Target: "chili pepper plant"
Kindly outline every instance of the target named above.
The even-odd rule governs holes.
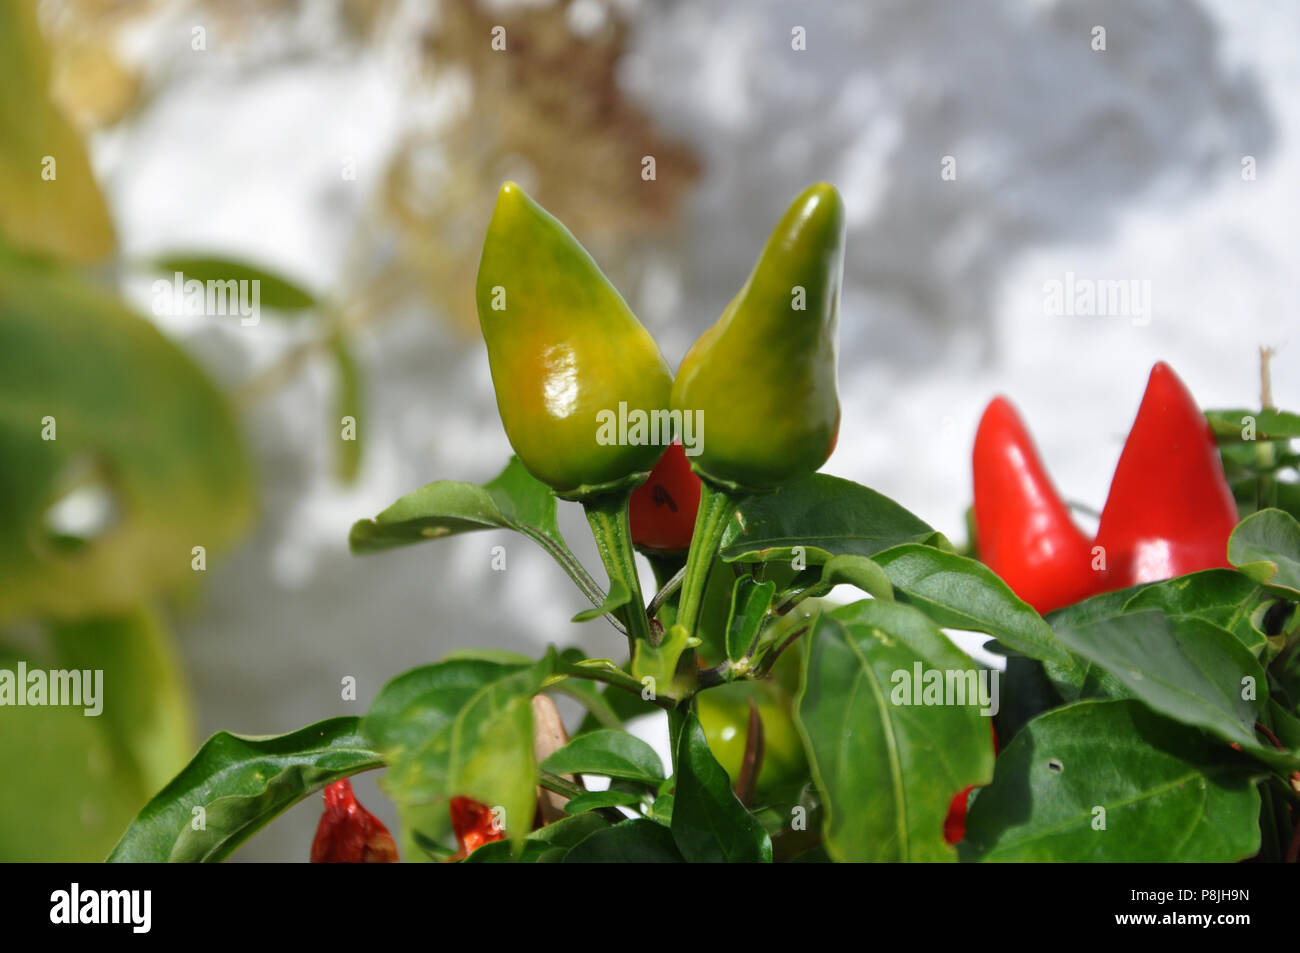
[[[476,531],[513,531],[549,553],[589,604],[572,621],[608,629],[608,652],[598,656],[555,645],[535,659],[476,645],[391,679],[363,717],[339,717],[276,738],[215,734],[122,835],[111,860],[219,861],[289,806],[324,787],[325,805],[312,860],[391,860],[400,852],[385,827],[355,801],[347,778],[377,768],[401,818],[400,853],[406,860],[511,861],[1294,861],[1300,845],[1300,673],[1295,606],[1300,599],[1300,501],[1295,476],[1300,417],[1270,408],[1202,413],[1171,367],[1155,366],[1094,535],[1081,529],[1055,489],[1020,417],[1004,397],[988,405],[973,448],[974,537],[965,552],[897,502],[851,480],[820,473],[838,438],[837,334],[845,226],[839,193],[822,183],[799,194],[774,229],[743,287],[672,373],[657,344],[577,240],[515,184],[504,185],[487,229],[477,281],[478,307],[502,422],[516,454],[490,483],[432,482],[351,528],[350,548],[359,555]],[[560,533],[557,508],[583,507],[604,572],[583,565]],[[957,647],[949,630],[983,633],[1004,664],[985,666]],[[628,728],[648,714],[668,720],[668,758]],[[576,700],[583,719],[560,720],[552,697]],[[642,591],[637,550],[654,571],[657,592]]]

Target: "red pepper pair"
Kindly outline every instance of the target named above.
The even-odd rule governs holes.
[[[1103,592],[1226,565],[1226,542],[1239,517],[1211,429],[1187,388],[1166,363],[1154,365],[1136,419],[1121,454],[1093,542],[1078,529],[1046,473],[1029,434],[1010,403],[1000,396],[990,403],[979,425],[973,454],[975,523],[980,557],[1024,600],[1042,614]]]
[[[328,785],[323,792],[325,811],[320,820],[311,848],[310,859],[312,863],[354,863],[395,862],[399,859],[395,843],[387,827],[358,803],[348,779]],[[505,833],[496,826],[491,810],[487,806],[467,797],[453,797],[450,802],[450,815],[459,850],[454,859],[462,859],[483,844],[503,839]]]

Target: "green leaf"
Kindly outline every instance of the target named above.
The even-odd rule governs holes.
[[[114,250],[113,228],[106,203],[97,186],[85,148],[75,128],[60,111],[50,95],[49,57],[38,23],[35,2],[0,3],[0,235],[15,246],[36,253],[87,262],[103,260]]]
[[[1098,621],[1076,629],[1062,629],[1059,634],[1063,642],[1078,655],[1106,669],[1134,696],[1156,711],[1180,723],[1199,727],[1274,764],[1278,760],[1273,750],[1259,744],[1253,728],[1268,697],[1267,681],[1255,657],[1229,632],[1202,619],[1190,618],[1169,619],[1158,611],[1145,611]]]
[[[754,644],[772,602],[776,587],[774,582],[757,583],[751,575],[746,574],[737,579],[733,589],[731,605],[726,627],[727,657],[734,662],[745,658]]]
[[[724,532],[720,553],[725,562],[793,561],[796,547],[802,549],[807,565],[820,565],[835,555],[848,554],[867,556],[906,542],[937,542],[943,538],[933,528],[887,497],[850,481],[817,473],[811,477],[788,484],[775,492],[752,498],[743,504]]]
[[[157,792],[185,766],[195,748],[189,697],[176,648],[158,613],[144,607],[120,616],[86,618],[50,626],[59,668],[103,672],[102,714],[98,719],[117,750],[120,762],[133,768],[145,798]]]
[[[1281,510],[1271,508],[1258,511],[1245,519],[1234,529],[1228,540],[1228,560],[1247,576],[1292,600],[1300,599],[1300,524],[1292,515]]]
[[[1209,410],[1205,412],[1216,437],[1222,442],[1233,441],[1253,442],[1300,437],[1300,414],[1270,409],[1266,410],[1227,409],[1223,410]],[[1254,434],[1248,441],[1245,435],[1252,421]]]
[[[1122,611],[1126,613],[1157,609],[1172,617],[1191,617],[1203,619],[1231,632],[1258,658],[1268,644],[1265,635],[1251,624],[1253,609],[1264,599],[1257,584],[1241,573],[1225,569],[1211,569],[1143,586],[1124,603]]]
[[[396,802],[415,804],[449,797],[449,770],[452,730],[458,715],[483,688],[528,670],[529,666],[478,659],[452,659],[408,671],[384,685],[365,718],[361,729],[374,748],[382,753],[389,768],[381,784]]]
[[[674,842],[673,835],[667,827],[648,819],[631,819],[592,834],[568,851],[564,858],[564,863],[682,863],[683,859]]]
[[[340,434],[337,462],[339,480],[345,483],[353,483],[359,474],[363,448],[362,444],[364,429],[362,425],[363,389],[360,369],[349,345],[341,334],[336,334],[331,341],[331,349],[336,363],[336,399],[333,418],[328,423],[328,432]],[[343,419],[351,417],[354,424],[351,439],[343,439]]]
[[[529,833],[518,859],[511,855],[509,841],[498,841],[483,845],[470,854],[462,863],[501,863],[515,861],[522,863],[550,863],[562,861],[570,849],[597,831],[609,829],[610,825],[596,814],[587,813],[563,819]]]
[[[873,556],[905,600],[921,609],[938,625],[988,633],[1004,645],[1031,657],[1068,666],[1071,662],[1068,653],[1058,642],[1050,626],[1030,607],[1015,595],[998,576],[982,563],[925,545],[904,544]]]
[[[404,496],[373,519],[357,521],[350,529],[349,544],[353,554],[364,554],[461,533],[504,527],[532,539],[553,557],[595,606],[601,606],[606,597],[566,545],[558,527],[555,496],[549,488],[530,474],[516,456],[495,479],[481,486],[463,482],[437,481]]]
[[[211,862],[223,860],[257,831],[298,801],[328,784],[381,765],[381,756],[367,744],[359,730],[360,720],[353,716],[327,720],[289,734],[269,737],[248,737],[219,731],[204,744],[189,765],[143,808],[107,859],[114,862]],[[201,830],[194,808],[204,808]]]
[[[977,669],[920,610],[898,603],[863,600],[818,617],[811,634],[795,714],[825,812],[823,828],[826,850],[836,861],[948,861],[956,854],[944,841],[943,826],[952,797],[967,786],[987,783],[992,773],[993,756],[989,725],[977,702],[965,697],[963,704],[915,704],[911,683],[917,672],[937,672],[968,689]]]
[[[992,785],[982,790],[971,807],[962,848],[963,859],[988,861],[1233,862],[1252,856],[1258,848],[1260,799],[1252,779],[1258,769],[1236,753],[1207,742],[1204,737],[1152,712],[1134,700],[1120,701],[1083,701],[1048,712],[1031,721],[999,755]]]
[[[608,807],[635,807],[641,804],[642,798],[624,791],[612,789],[608,789],[575,796],[565,803],[564,809],[568,814],[576,815]]]
[[[686,715],[679,737],[676,756],[677,774],[671,823],[671,836],[683,856],[690,862],[772,862],[772,850],[770,837],[759,822],[741,803],[732,791],[727,773],[716,760],[709,748],[704,730],[696,714],[691,712]]]
[[[647,678],[652,679],[652,690],[656,695],[671,697],[676,690],[675,681],[678,664],[684,651],[698,643],[698,639],[692,639],[682,625],[672,625],[664,635],[662,642],[657,646],[650,645],[648,641],[638,640],[636,644],[631,668],[634,679],[644,685]]]
[[[867,557],[852,555],[843,555],[834,557],[825,563],[819,588],[824,587],[827,593],[836,585],[845,584],[852,585],[876,599],[887,601],[894,601],[894,589],[892,580],[876,561]]]
[[[213,255],[169,255],[158,257],[149,263],[152,270],[165,274],[169,278],[180,272],[182,285],[189,280],[204,282],[249,282],[249,288],[257,281],[258,304],[280,311],[302,311],[317,307],[317,301],[311,293],[287,278],[263,267],[246,262]]]
[[[553,660],[548,657],[533,667],[484,686],[457,715],[452,727],[448,767],[447,796],[468,796],[494,808],[504,808],[503,824],[508,838],[518,847],[530,829],[536,806],[536,768],[534,756],[532,698],[541,688],[553,665]]]
[[[194,546],[204,546],[206,560],[239,537],[254,511],[251,474],[241,438],[225,400],[196,365],[146,321],[127,311],[108,291],[89,285],[77,271],[49,265],[18,267],[0,251],[0,461],[0,579],[0,621],[35,616],[62,618],[128,612],[166,588],[195,583]]]
[[[4,765],[4,780],[0,788],[0,862],[98,862],[106,855],[149,793],[142,788],[138,774],[130,763],[123,763],[120,749],[102,714],[98,717],[86,716],[84,708],[53,706],[7,706],[0,710],[0,764]],[[16,674],[20,660],[32,668],[60,667],[53,657],[35,657],[25,651],[21,657],[9,647],[0,643],[0,667]]]
[[[407,672],[386,684],[373,704],[362,727],[367,737],[391,767],[380,785],[398,804],[416,804],[468,795],[492,808],[505,808],[504,824],[512,841],[518,845],[531,823],[536,781],[533,751],[531,697],[539,691],[557,663],[553,652],[538,663],[522,665],[477,658],[451,659]]]
[[[643,783],[656,787],[664,778],[663,767],[654,749],[644,741],[624,731],[598,730],[580,735],[545,759],[541,765],[542,769],[560,775],[592,774]]]
[[[608,593],[601,605],[581,611],[573,616],[571,621],[577,623],[589,621],[615,613],[633,599],[626,585],[620,579],[611,579]]]

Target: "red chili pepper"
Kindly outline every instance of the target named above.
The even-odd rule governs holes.
[[[667,552],[685,551],[690,546],[700,499],[700,478],[692,471],[683,447],[678,441],[669,446],[653,469],[647,481],[634,491],[630,503],[629,516],[632,539],[636,545],[648,549]]]
[[[1042,614],[1100,592],[1105,583],[1101,573],[1092,571],[1092,545],[1078,528],[1047,475],[1029,433],[1010,402],[999,396],[990,403],[979,424],[973,452],[974,505],[979,556],[1020,597]]]
[[[397,862],[399,858],[394,840],[384,825],[357,802],[349,781],[345,779],[326,786],[323,793],[325,808],[312,843],[310,857],[311,863],[372,863]]]
[[[1211,428],[1186,386],[1165,362],[1154,365],[1139,410],[1119,460],[1099,525],[1097,544],[1103,548],[1117,588],[1169,578],[1204,569],[1227,566],[1226,542],[1239,517]]]
[[[964,839],[969,796],[972,791],[980,785],[971,785],[958,792],[951,801],[949,810],[944,823],[944,839],[950,845],[954,845]],[[994,753],[995,758],[999,753],[1000,747],[996,729],[990,721]]]
[[[453,797],[450,801],[450,817],[459,848],[456,858],[461,860],[486,843],[502,840],[506,834],[497,825],[489,807],[473,799],[466,797]]]

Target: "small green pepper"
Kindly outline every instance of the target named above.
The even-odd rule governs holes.
[[[601,423],[610,419],[651,421],[654,414],[665,417],[673,377],[657,345],[584,248],[563,225],[512,183],[502,185],[485,240],[477,278],[476,299],[501,418],[509,439],[524,466],[564,498],[581,499],[628,489],[643,481],[663,452],[664,444],[652,442],[658,431],[628,432],[630,439]]]
[[[691,460],[698,475],[718,486],[739,493],[767,492],[818,469],[833,451],[840,419],[836,370],[838,309],[844,246],[845,220],[841,198],[834,187],[823,182],[809,187],[794,201],[773,231],[749,278],[716,323],[695,342],[683,361],[672,389],[672,410],[696,414],[696,430],[701,434],[700,453]]]

